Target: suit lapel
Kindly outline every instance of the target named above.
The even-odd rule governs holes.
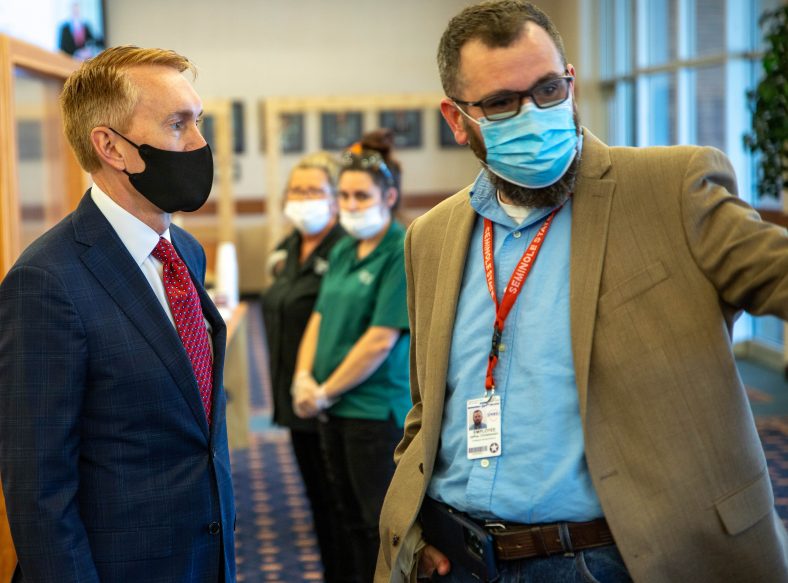
[[[584,134],[583,160],[581,164],[581,172],[573,199],[572,231],[570,265],[570,309],[572,345],[576,380],[579,396],[581,418],[585,419],[586,411],[590,360],[596,311],[608,234],[609,218],[615,184],[613,180],[600,180],[610,166],[609,153],[606,147],[586,130]]]
[[[427,373],[423,395],[427,397],[425,401],[425,426],[440,428],[444,403],[446,382],[453,329],[466,259],[476,217],[476,213],[470,205],[469,196],[467,190],[459,195],[462,199],[453,208],[445,227],[437,272],[437,289],[424,290],[434,297],[427,347],[430,363]],[[432,454],[428,454],[426,459],[432,459]]]
[[[191,364],[176,330],[169,322],[168,318],[145,277],[117,235],[87,194],[75,212],[74,223],[77,240],[89,246],[80,259],[150,345],[170,373],[204,433],[208,438],[208,427]]]

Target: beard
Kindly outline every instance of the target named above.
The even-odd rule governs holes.
[[[568,198],[574,189],[580,162],[580,152],[578,151],[566,171],[559,180],[548,186],[541,188],[530,188],[514,184],[488,170],[488,176],[492,184],[506,200],[517,206],[536,208],[556,207],[564,203]],[[463,119],[463,123],[469,139],[469,147],[480,161],[486,162],[486,148],[479,133],[472,131],[467,120]],[[580,135],[579,117],[575,108],[574,119],[576,131]]]

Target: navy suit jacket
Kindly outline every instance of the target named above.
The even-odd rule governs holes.
[[[170,226],[172,243],[188,267],[201,299],[203,313],[211,326],[214,355],[213,411],[211,428],[207,424],[193,371],[180,339],[143,274],[87,192],[77,209],[24,251],[0,286],[0,473],[19,564],[14,581],[50,582],[234,582],[234,529],[235,515],[225,417],[226,400],[222,382],[226,326],[204,289],[205,255],[195,238],[176,226]]]

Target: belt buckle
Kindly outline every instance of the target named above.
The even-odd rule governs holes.
[[[489,529],[499,529],[500,531],[504,531],[506,530],[506,526],[504,523],[500,522],[495,522],[485,521],[484,526],[484,528]]]
[[[573,546],[569,529],[569,526],[567,522],[560,522],[558,525],[559,538],[561,543],[562,548],[564,551],[563,556],[568,558],[576,556]]]

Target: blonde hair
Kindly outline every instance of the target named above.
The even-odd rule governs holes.
[[[100,160],[92,146],[91,131],[97,126],[107,126],[122,131],[127,129],[133,110],[137,103],[139,88],[128,78],[127,71],[133,67],[150,65],[170,67],[180,72],[188,70],[196,77],[196,68],[187,58],[171,50],[138,47],[128,45],[109,48],[95,57],[84,62],[66,81],[60,97],[60,102],[66,136],[82,168],[88,173],[100,169]]]
[[[292,168],[288,180],[289,184],[294,172],[301,169],[315,169],[322,170],[326,175],[332,195],[336,193],[337,184],[340,167],[338,160],[330,153],[325,151],[319,151],[305,156],[299,160],[297,164]]]

